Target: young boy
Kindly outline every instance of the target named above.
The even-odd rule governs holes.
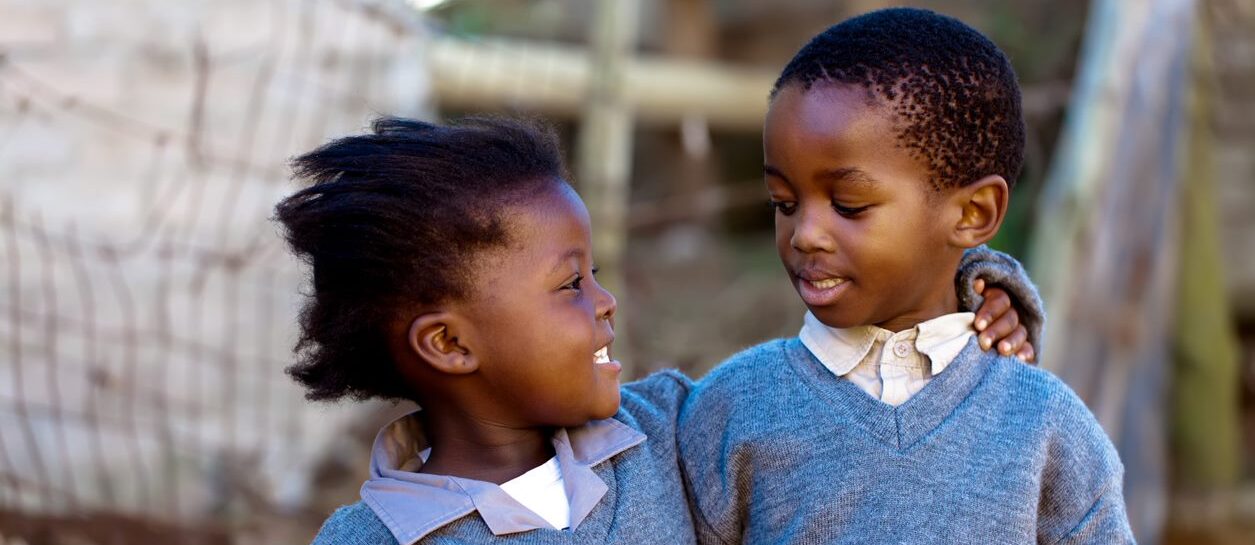
[[[916,9],[888,9],[850,19],[818,35],[793,58],[776,83],[764,129],[765,178],[776,212],[777,247],[786,271],[809,311],[798,338],[767,342],[732,357],[700,382],[682,409],[678,443],[702,541],[732,543],[1132,543],[1121,493],[1122,468],[1112,444],[1079,398],[1053,375],[982,349],[974,330],[974,314],[958,312],[953,273],[965,251],[993,238],[1005,217],[1010,188],[1021,167],[1024,137],[1019,88],[1008,60],[990,40],[955,19]]]

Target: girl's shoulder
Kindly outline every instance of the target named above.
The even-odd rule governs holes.
[[[353,504],[344,506],[336,510],[324,523],[321,529],[313,541],[311,545],[398,545],[398,543],[386,526],[367,504],[360,501]]]

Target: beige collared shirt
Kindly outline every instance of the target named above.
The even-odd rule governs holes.
[[[823,365],[837,376],[848,379],[873,397],[893,406],[899,406],[926,386],[932,377],[943,372],[976,333],[973,326],[975,314],[970,312],[947,314],[921,323],[910,329],[895,333],[875,326],[864,326],[842,329],[828,327],[807,311],[799,337],[802,343]]]

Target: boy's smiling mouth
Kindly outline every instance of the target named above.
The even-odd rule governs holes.
[[[846,289],[849,283],[849,279],[845,277],[826,272],[803,270],[795,274],[797,291],[807,306],[817,307],[832,305]]]
[[[829,278],[817,281],[805,280],[803,281],[810,283],[812,287],[822,290],[833,288],[845,282],[845,278]]]

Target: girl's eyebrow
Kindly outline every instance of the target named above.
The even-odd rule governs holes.
[[[584,258],[586,254],[582,248],[571,248],[562,254],[558,259],[550,274],[558,273],[561,268],[571,259],[580,259]]]

